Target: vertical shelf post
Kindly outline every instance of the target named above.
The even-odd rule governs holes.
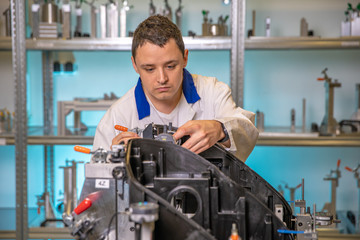
[[[231,24],[231,70],[231,81],[230,83],[233,97],[235,102],[239,107],[243,107],[244,103],[244,53],[245,39],[244,35],[245,31],[245,9],[246,7],[245,0],[232,0],[231,3],[231,15],[232,19]]]
[[[53,135],[53,105],[53,56],[52,52],[48,51],[43,51],[42,54],[43,83],[43,96],[44,118],[44,136]],[[44,182],[44,193],[49,195],[49,199],[48,199],[51,203],[55,203],[54,190],[54,145],[44,145]],[[45,207],[46,219],[52,217],[52,209],[47,209],[50,205],[45,203]]]
[[[25,0],[11,0],[11,12],[12,34],[12,53],[13,71],[15,86],[15,144],[16,166],[16,240],[24,240],[28,239],[28,212],[27,189],[27,110],[26,77],[26,56],[25,33]]]

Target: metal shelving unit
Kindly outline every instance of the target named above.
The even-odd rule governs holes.
[[[316,134],[302,134],[279,132],[261,132],[258,139],[257,144],[259,146],[299,146],[338,147],[360,147],[360,135],[321,136],[317,136]],[[95,128],[90,127],[88,131],[82,135],[66,135],[62,136],[50,135],[41,135],[37,132],[44,132],[43,128],[39,128],[34,131],[32,127],[28,130],[29,134],[27,138],[27,144],[30,145],[92,145]],[[14,135],[10,134],[5,135],[0,135],[0,143],[7,145],[15,145],[15,140]]]
[[[245,48],[249,50],[258,50],[275,49],[279,50],[283,49],[285,50],[292,49],[360,49],[360,37],[351,37],[331,38],[309,37],[251,37],[245,41]]]
[[[0,135],[0,142],[10,145],[14,144],[16,148],[16,227],[15,235],[11,233],[16,239],[41,238],[47,237],[48,232],[40,237],[44,230],[40,229],[34,236],[34,230],[28,228],[27,207],[27,145],[44,145],[46,149],[45,160],[46,171],[51,173],[53,164],[52,153],[52,145],[74,145],[78,144],[91,145],[93,140],[93,136],[56,136],[51,132],[52,124],[52,103],[53,99],[52,90],[51,51],[71,50],[78,51],[130,51],[132,38],[104,39],[92,39],[86,38],[67,40],[59,40],[25,39],[25,0],[11,0],[12,12],[12,25],[13,29],[12,38],[0,38],[0,50],[13,50],[13,70],[15,77],[15,91],[16,101],[15,106],[17,119],[14,135]],[[186,48],[193,50],[231,50],[231,87],[235,101],[239,106],[243,106],[244,64],[244,50],[281,49],[360,49],[360,38],[260,38],[260,37],[245,39],[245,0],[233,0],[231,8],[232,21],[231,26],[232,37],[184,37]],[[27,131],[26,110],[26,50],[41,50],[43,54],[44,117],[44,135],[29,136]],[[360,147],[360,137],[276,137],[260,135],[257,145],[276,146],[339,146]],[[45,186],[50,185],[46,182]]]
[[[263,37],[253,37],[245,39],[244,50],[262,50],[271,49],[275,50],[304,49],[360,49],[360,37],[323,38],[317,37],[273,37],[269,38]],[[131,50],[131,37],[126,38],[110,39],[92,39],[82,38],[69,40],[53,39],[55,40],[33,39],[26,39],[26,49],[29,50],[57,51],[55,50],[90,51],[127,51]],[[187,48],[191,50],[231,50],[232,46],[232,37],[184,37],[184,41]],[[0,50],[11,50],[11,38],[2,37],[0,40]]]

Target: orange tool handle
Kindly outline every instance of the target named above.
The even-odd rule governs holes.
[[[75,147],[74,145],[74,149],[75,151],[84,153],[89,154],[91,153],[91,149],[84,147],[76,145]]]
[[[345,169],[351,172],[353,171],[350,167],[346,166]]]
[[[326,79],[324,78],[317,78],[318,81],[324,81]]]
[[[128,128],[125,127],[120,125],[115,125],[114,129],[115,128],[117,130],[125,132],[128,131]]]
[[[339,168],[341,161],[341,159],[338,159],[337,164],[338,169]]]
[[[232,234],[230,238],[232,240],[238,240],[239,238],[240,237],[236,234]]]
[[[89,198],[85,198],[74,210],[74,212],[78,215],[85,211],[86,210],[91,207],[92,203],[92,202]]]
[[[300,184],[296,186],[296,189],[302,186],[302,183],[300,183]]]

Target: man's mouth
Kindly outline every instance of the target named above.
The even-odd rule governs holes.
[[[169,87],[159,87],[155,89],[159,92],[165,92],[169,90],[171,88]]]

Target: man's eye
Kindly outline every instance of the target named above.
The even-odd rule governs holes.
[[[175,65],[168,65],[167,68],[170,69],[174,69],[175,67]]]
[[[145,70],[148,72],[151,72],[155,69],[153,68],[146,68]]]

